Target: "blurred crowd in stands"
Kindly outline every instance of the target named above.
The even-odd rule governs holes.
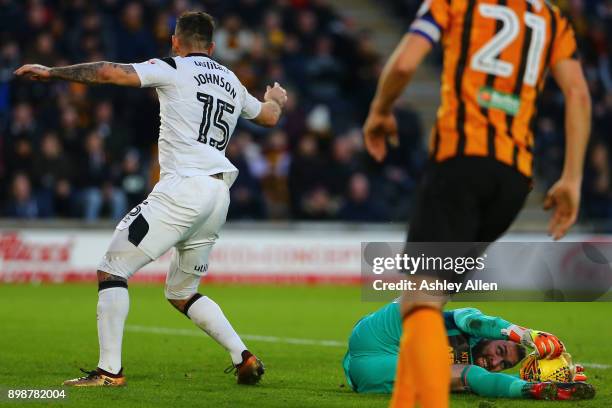
[[[13,80],[12,71],[23,63],[59,65],[100,60],[138,62],[168,55],[176,17],[186,10],[203,9],[217,19],[215,59],[231,68],[254,96],[262,97],[266,85],[278,81],[289,89],[289,102],[280,126],[270,131],[241,120],[225,153],[241,172],[231,191],[230,219],[280,219],[378,221],[406,221],[415,184],[426,161],[426,134],[415,112],[404,106],[399,107],[400,147],[392,151],[384,166],[376,165],[365,153],[360,132],[383,62],[369,32],[358,29],[352,21],[342,17],[327,0],[0,0],[0,216],[20,218],[66,217],[87,219],[118,218],[145,198],[159,176],[155,149],[160,119],[155,91],[102,86],[92,87],[61,82],[41,84]],[[584,193],[584,216],[612,219],[610,183],[610,134],[612,115],[611,39],[612,1],[571,1],[563,6],[575,22],[595,104],[593,141],[590,151]],[[562,111],[562,99],[551,83],[543,99],[537,137],[540,154],[536,170],[546,186],[558,176],[563,153],[562,123],[557,119]],[[406,26],[418,7],[418,0],[386,0],[389,11],[406,19]]]

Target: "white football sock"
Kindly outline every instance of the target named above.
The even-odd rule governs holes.
[[[112,287],[99,291],[99,298],[97,306],[97,321],[100,352],[98,367],[103,370],[115,374],[119,373],[122,367],[121,358],[122,340],[124,325],[129,309],[129,299],[128,290],[123,287]]]
[[[188,317],[199,327],[221,345],[230,353],[232,361],[235,365],[242,362],[241,352],[247,349],[246,347],[227,319],[218,305],[208,297],[202,296],[191,305],[187,312]]]

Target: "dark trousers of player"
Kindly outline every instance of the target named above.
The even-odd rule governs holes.
[[[478,257],[485,251],[489,244],[498,239],[510,226],[522,208],[531,187],[531,181],[513,168],[488,157],[464,157],[453,158],[442,162],[429,162],[415,196],[405,253],[423,255],[443,258]],[[428,270],[418,273],[419,277],[425,276],[457,283],[465,281],[471,276],[471,271],[459,275],[452,270]],[[426,243],[466,243],[458,245],[433,245]],[[416,301],[419,295],[412,293],[412,299]],[[445,297],[453,293],[446,291]]]
[[[510,226],[523,206],[531,187],[531,180],[514,169],[489,157],[479,157],[466,156],[452,158],[442,162],[430,162],[418,187],[411,217],[408,236],[408,242],[492,242],[499,238]]]

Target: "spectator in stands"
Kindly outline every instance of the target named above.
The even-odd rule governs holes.
[[[341,94],[340,90],[343,80],[343,69],[340,62],[333,54],[333,43],[329,37],[322,36],[317,39],[315,45],[315,52],[313,56],[308,59],[305,68],[307,79],[310,84],[309,89],[310,96],[313,101],[331,104],[339,102]]]
[[[124,62],[134,62],[145,61],[149,59],[154,55],[156,50],[154,40],[150,32],[145,25],[143,19],[143,7],[141,3],[136,1],[132,1],[127,4],[122,12],[121,23],[116,37],[119,61]]]
[[[17,104],[13,110],[12,120],[8,129],[8,134],[9,140],[25,139],[31,142],[37,139],[38,133],[38,127],[34,117],[33,108],[31,104],[23,102],[18,104]]]
[[[361,173],[355,173],[350,179],[348,190],[349,190],[347,199],[338,212],[338,218],[346,221],[369,222],[379,222],[387,219],[385,208],[380,204],[380,200],[375,200],[371,197],[370,192],[369,182],[366,176]]]
[[[103,138],[105,147],[109,155],[109,160],[118,162],[125,155],[132,143],[131,133],[126,129],[124,125],[117,120],[114,113],[114,108],[110,100],[103,100],[95,106],[93,129]]]
[[[306,131],[305,112],[298,95],[294,90],[288,88],[288,99],[284,109],[283,116],[281,119],[280,125],[287,134],[288,138],[289,147],[291,151],[295,151],[301,139],[305,137]]]
[[[261,180],[263,191],[266,201],[270,217],[275,219],[288,217],[288,199],[287,180],[289,169],[290,157],[287,150],[288,146],[286,133],[280,129],[274,129],[267,139],[267,145],[264,154],[265,159],[268,165],[265,173]]]
[[[99,218],[105,206],[111,218],[116,220],[120,219],[125,213],[127,209],[126,197],[124,191],[116,187],[116,180],[113,176],[112,170],[107,160],[103,139],[97,132],[93,131],[86,136],[83,160],[79,168],[79,172],[81,176],[83,214],[86,221],[94,221]]]
[[[37,36],[35,41],[30,48],[25,51],[24,59],[27,61],[36,61],[41,64],[48,66],[54,64],[58,57],[55,51],[55,40],[51,33],[47,32],[42,32]]]
[[[334,201],[327,190],[323,186],[318,186],[313,190],[304,195],[303,201],[301,205],[302,211],[302,218],[306,220],[321,221],[330,220],[334,219],[338,207],[338,203]]]
[[[81,58],[84,60],[94,59],[93,54],[102,53],[110,60],[115,60],[117,56],[116,37],[110,25],[109,19],[104,17],[103,14],[92,9],[86,12],[73,27],[68,27],[67,33],[66,44],[69,49],[70,54],[75,58]]]
[[[40,216],[50,216],[71,217],[74,213],[73,203],[74,188],[71,183],[70,179],[74,171],[73,164],[66,156],[63,151],[60,140],[55,132],[47,132],[42,138],[39,151],[36,156],[33,167],[33,179],[37,188],[37,195],[40,206]]]
[[[331,174],[332,173],[326,170],[325,161],[321,154],[316,137],[312,135],[307,135],[300,140],[295,154],[291,161],[288,176],[288,184],[290,195],[290,208],[292,216],[299,219],[306,216],[307,211],[304,205],[307,203],[306,196],[310,195],[315,189],[324,185]]]
[[[24,173],[30,178],[33,172],[34,156],[34,151],[32,142],[26,138],[18,138],[17,140],[8,140],[5,161],[8,175],[13,175],[18,172]]]
[[[312,10],[305,9],[298,12],[293,18],[297,29],[296,33],[302,45],[302,47],[307,53],[312,55],[315,50],[315,44],[317,39],[323,30],[318,29],[326,27],[320,27],[317,16]]]
[[[222,63],[229,64],[237,62],[242,56],[248,52],[254,40],[253,35],[251,31],[242,27],[242,22],[241,17],[235,14],[231,14],[224,19],[222,27],[216,32],[215,37],[216,48],[215,49],[215,55]]]
[[[356,52],[349,63],[351,67],[357,68],[349,70],[349,77],[346,86],[353,90],[357,108],[356,115],[360,123],[364,122],[367,116],[369,104],[373,97],[376,89],[378,78],[382,69],[381,59],[376,49],[371,33],[368,31],[363,31],[359,33],[356,44]],[[419,134],[416,139],[419,140],[421,135]]]
[[[131,149],[125,154],[121,168],[121,173],[118,184],[123,192],[124,192],[127,203],[126,204],[128,208],[134,208],[145,199],[148,192],[148,181],[143,168],[141,164],[139,152],[135,149]],[[118,194],[115,192],[111,192],[111,194]],[[115,211],[119,212],[119,208]]]
[[[30,180],[26,174],[21,172],[15,174],[12,182],[11,191],[11,196],[5,207],[4,212],[5,216],[26,219],[31,219],[39,216],[39,206],[32,194]]]
[[[343,135],[333,140],[331,148],[331,155],[328,166],[329,170],[329,174],[326,178],[326,184],[331,194],[339,199],[347,193],[347,187],[352,176],[360,169],[360,165],[354,143],[349,137]]]
[[[284,45],[280,60],[287,75],[291,78],[291,82],[300,92],[304,93],[308,91],[308,82],[304,70],[307,60],[307,55],[303,48],[303,45],[300,41],[298,36],[289,32],[284,41]]]
[[[282,28],[282,16],[275,10],[267,11],[264,20],[264,25],[265,39],[270,49],[276,52],[281,51],[285,41],[286,35]]]
[[[611,169],[609,152],[605,144],[598,141],[592,144],[589,154],[585,174],[585,180],[583,184],[583,212],[585,216],[598,222],[604,222],[612,218],[612,192]],[[608,229],[612,226],[608,221]]]
[[[59,135],[65,150],[66,150],[73,160],[80,157],[83,140],[84,132],[83,126],[79,122],[79,118],[78,113],[75,107],[71,105],[66,105],[61,109],[60,126]]]
[[[239,171],[239,176],[230,190],[231,197],[228,217],[234,219],[264,219],[266,216],[266,208],[260,185],[258,178],[254,175],[248,161],[246,152],[253,143],[249,134],[245,132],[242,132],[235,136],[234,142],[229,145],[226,152],[227,157]]]

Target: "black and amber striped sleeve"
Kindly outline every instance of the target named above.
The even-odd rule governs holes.
[[[578,58],[577,45],[573,28],[569,20],[558,11],[556,8],[553,16],[556,20],[557,29],[555,38],[552,39],[552,48],[550,58],[550,66],[552,67],[558,62],[565,59],[574,59]]]

